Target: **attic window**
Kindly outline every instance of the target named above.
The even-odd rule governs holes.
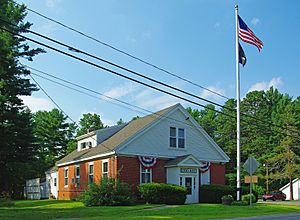
[[[178,148],[182,149],[185,148],[185,129],[183,128],[170,127],[170,138],[169,147],[172,148]]]
[[[84,143],[81,143],[81,149],[85,149],[86,147],[86,142],[82,142]]]

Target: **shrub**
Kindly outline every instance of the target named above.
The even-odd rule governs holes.
[[[9,194],[10,193],[4,192],[3,191],[0,195],[0,207],[10,207],[14,205],[14,201],[11,198]]]
[[[145,183],[147,184],[142,184],[139,186],[139,190],[142,198],[143,199],[148,203],[155,204],[184,204],[186,199],[187,191],[185,188],[177,185],[168,184],[160,183]]]
[[[248,202],[246,201],[233,201],[231,205],[238,206],[247,206],[248,204]]]
[[[233,201],[233,199],[232,195],[225,195],[221,197],[222,203],[224,205],[231,205]]]
[[[222,185],[201,185],[200,188],[200,203],[220,203],[222,202],[221,198],[225,195],[233,195],[234,200],[236,200],[236,188],[232,186]],[[250,189],[249,188],[248,186],[243,186],[242,188],[241,186],[242,195],[249,194]],[[258,194],[254,189],[253,192],[257,199]]]
[[[247,202],[247,204],[250,204],[250,194],[246,194],[248,195],[243,195],[242,197],[242,201]],[[254,194],[252,194],[252,202],[255,203],[256,203],[256,198]]]
[[[234,187],[223,185],[201,185],[200,188],[200,203],[221,203],[222,201],[222,196],[227,195],[235,195],[235,191]]]
[[[115,180],[114,178],[102,178],[99,184],[90,184],[87,190],[83,192],[80,196],[79,200],[86,206],[101,206],[99,205],[107,206],[130,205],[133,203],[133,197],[129,189],[129,188],[128,184],[120,182],[119,180]]]

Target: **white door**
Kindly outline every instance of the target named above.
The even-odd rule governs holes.
[[[182,186],[184,186],[187,190],[188,191],[186,201],[185,203],[187,204],[194,203],[198,203],[198,197],[197,193],[196,186],[197,181],[195,176],[183,176],[181,177],[180,177],[182,181]]]

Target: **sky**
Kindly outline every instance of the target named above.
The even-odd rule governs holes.
[[[284,1],[262,0],[188,0],[184,1],[174,0],[138,0],[82,1],[60,0],[21,0],[17,3],[23,3],[32,9],[74,28],[99,40],[207,88],[228,97],[235,98],[236,75],[235,70],[235,4],[239,4],[239,14],[250,28],[265,44],[260,54],[255,46],[240,42],[247,57],[247,64],[241,68],[241,97],[245,97],[247,92],[255,90],[266,90],[271,86],[295,98],[300,94],[299,84],[300,78],[299,69],[300,33],[300,15],[298,11],[300,1],[296,0]],[[200,108],[199,106],[180,100],[83,63],[53,51],[46,49],[46,53],[36,56],[33,62],[27,62],[21,59],[22,63],[89,88],[110,97],[115,98],[150,111],[156,111],[179,102],[185,107]],[[29,11],[26,20],[33,23],[31,30],[50,37],[140,73],[223,105],[227,100],[209,92],[144,64],[127,56],[64,28]],[[125,122],[138,115],[142,116],[148,113],[135,108],[113,103],[106,98],[98,99],[82,94],[68,89],[38,77],[34,76],[37,81],[43,88],[73,120],[79,120],[84,113],[98,113],[105,125],[114,125],[121,117]],[[33,112],[40,110],[50,110],[55,106],[47,96],[41,90],[28,97],[21,97]],[[154,84],[96,60],[59,47],[61,49],[126,75],[143,81],[161,88],[163,87]],[[172,91],[205,106],[206,102],[177,93]],[[54,44],[29,34],[27,36],[54,46]],[[33,47],[38,47],[33,43],[29,43]]]

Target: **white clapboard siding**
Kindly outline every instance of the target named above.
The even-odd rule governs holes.
[[[168,118],[163,118],[156,121],[127,141],[117,148],[117,153],[127,155],[145,155],[161,157],[174,157],[191,154],[197,158],[198,160],[222,162],[228,162],[228,157],[221,151],[212,143],[212,139],[208,138],[206,133],[202,131],[193,124],[190,115],[187,119],[187,112],[180,106],[168,114]],[[169,147],[169,139],[170,127],[185,128],[185,149],[174,149]]]

